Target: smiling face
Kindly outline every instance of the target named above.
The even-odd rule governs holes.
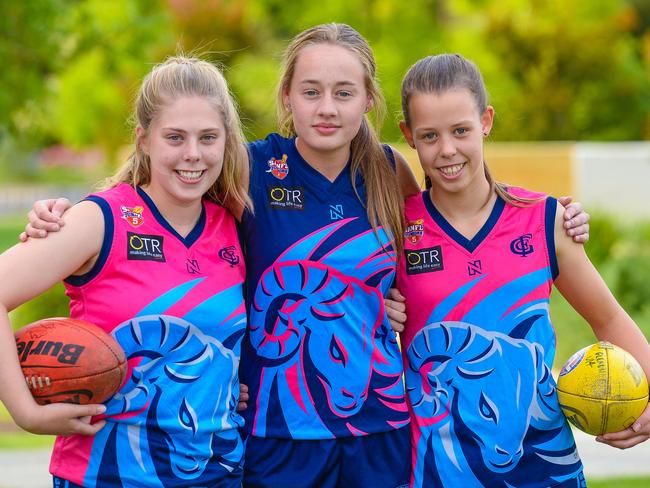
[[[483,138],[491,129],[494,113],[493,108],[489,105],[483,114],[479,112],[473,95],[466,88],[456,88],[437,93],[414,92],[409,101],[409,127],[402,122],[401,129],[408,143],[417,150],[419,159],[425,173],[429,178],[436,192],[458,192],[462,190],[471,190],[485,181],[483,157]]]
[[[145,188],[158,205],[172,204],[186,206],[199,205],[202,197],[218,178],[222,170],[226,137],[226,131],[221,114],[208,99],[196,96],[184,96],[175,99],[161,108],[152,121],[146,134],[140,126],[136,131],[143,151],[150,158],[151,180]]]
[[[303,157],[310,162],[317,162],[325,156],[329,159],[333,156],[344,162],[348,160],[351,142],[358,132],[364,115],[370,107],[371,101],[366,88],[364,68],[360,60],[348,49],[330,44],[315,44],[302,49],[298,57],[290,84],[284,91],[283,101],[292,113],[295,130],[298,137],[297,146]]]

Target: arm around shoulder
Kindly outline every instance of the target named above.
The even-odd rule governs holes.
[[[417,194],[421,191],[421,189],[410,166],[402,154],[392,147],[391,148],[395,159],[396,169],[396,173],[401,192],[404,198]]]

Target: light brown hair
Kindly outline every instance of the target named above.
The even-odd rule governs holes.
[[[397,256],[401,255],[403,228],[403,199],[395,173],[381,144],[376,131],[366,114],[363,118],[359,131],[351,142],[351,174],[353,185],[357,174],[360,173],[365,183],[366,195],[366,207],[368,218],[376,233],[379,225],[394,238]],[[350,51],[361,63],[364,70],[365,86],[378,122],[382,119],[385,113],[385,103],[376,76],[376,64],[371,48],[361,34],[346,24],[330,23],[315,26],[300,33],[293,39],[285,51],[283,61],[283,70],[277,94],[277,108],[278,128],[282,134],[289,137],[296,135],[292,114],[284,104],[283,96],[288,90],[294,75],[296,64],[301,51],[306,47],[318,44],[328,44],[342,47]]]
[[[221,115],[226,131],[223,168],[216,182],[209,188],[204,197],[224,206],[234,213],[244,207],[252,209],[252,203],[248,195],[246,183],[244,179],[247,157],[243,149],[244,139],[236,106],[225,79],[219,69],[211,63],[197,58],[180,55],[169,58],[162,63],[155,66],[143,80],[135,102],[134,117],[135,124],[141,127],[146,135],[153,120],[162,108],[171,101],[183,96],[196,96],[206,98]],[[105,183],[105,187],[110,187],[122,182],[137,186],[149,184],[151,177],[150,158],[144,152],[136,136],[134,151],[122,167]]]
[[[429,93],[440,94],[450,89],[461,88],[467,89],[473,97],[479,114],[484,114],[488,106],[488,96],[481,73],[475,64],[458,54],[442,54],[423,58],[418,61],[409,69],[402,82],[401,93],[401,99],[404,121],[410,128],[409,103],[411,96],[415,93]],[[523,206],[533,203],[539,200],[515,196],[507,191],[507,185],[494,181],[490,173],[487,163],[484,160],[484,168],[485,176],[491,187],[503,200],[512,205]]]

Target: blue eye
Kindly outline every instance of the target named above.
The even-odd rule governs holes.
[[[479,402],[479,410],[482,416],[486,419],[492,420],[496,425],[498,421],[497,414],[493,407],[490,403],[491,403],[485,396],[482,391]]]
[[[197,430],[197,422],[196,415],[191,407],[184,398],[180,408],[179,415],[179,420],[181,425],[190,430],[195,434]]]
[[[330,342],[329,350],[331,358],[335,361],[341,363],[345,366],[347,362],[347,356],[343,348],[337,339],[333,336]]]
[[[431,133],[427,133],[423,134],[421,138],[426,142],[428,142],[435,141],[437,138],[437,134],[430,132]]]

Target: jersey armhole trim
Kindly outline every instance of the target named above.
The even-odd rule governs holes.
[[[392,149],[390,145],[386,144],[382,144],[383,149],[385,153],[394,172],[396,172],[396,163],[394,154]]]
[[[554,230],[555,223],[555,219],[557,208],[557,200],[552,197],[547,197],[545,204],[545,227],[546,241],[552,277],[553,281],[559,276],[559,269],[556,252],[554,238],[555,228]]]
[[[104,236],[100,252],[97,260],[91,269],[86,273],[82,275],[66,277],[64,281],[70,285],[79,287],[89,282],[96,277],[103,268],[108,258],[112,245],[114,234],[114,221],[112,212],[110,206],[106,200],[101,197],[95,195],[91,195],[81,201],[91,201],[97,204],[101,209],[104,219]]]

